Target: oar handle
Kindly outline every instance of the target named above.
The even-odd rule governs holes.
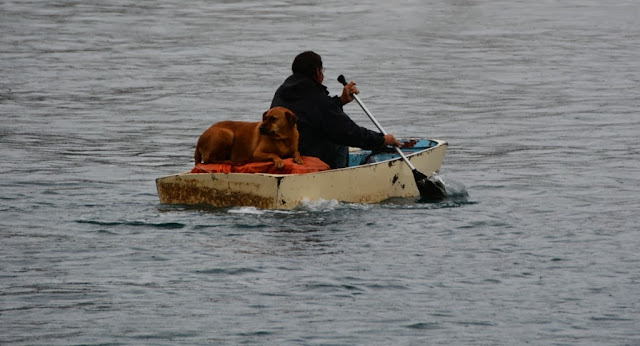
[[[387,135],[387,133],[380,124],[374,117],[368,109],[362,102],[356,94],[351,94],[359,105],[360,105],[363,110],[376,126],[380,131],[383,135]],[[407,158],[404,154],[399,147],[393,146],[396,151],[413,171],[417,170],[413,165]],[[347,84],[345,77],[341,74],[338,78],[338,80],[342,85],[346,86]]]

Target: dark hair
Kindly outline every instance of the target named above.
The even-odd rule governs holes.
[[[315,75],[318,69],[322,69],[322,61],[320,55],[319,55],[312,51],[305,51],[305,52],[298,54],[295,58],[292,65],[292,70],[294,74],[299,74],[307,76],[313,78]]]

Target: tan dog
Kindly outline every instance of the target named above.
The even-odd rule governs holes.
[[[293,157],[294,162],[298,164],[304,164],[298,149],[299,134],[297,128],[297,116],[289,109],[282,107],[274,107],[263,114],[263,120],[258,122],[223,121],[216,123],[209,128],[199,137],[194,156],[196,165],[201,162],[206,163],[218,163],[227,162],[242,163],[258,161],[273,161],[278,169],[284,166],[282,158]]]

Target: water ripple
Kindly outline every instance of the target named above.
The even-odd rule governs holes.
[[[0,344],[354,344],[621,344],[638,344],[640,333],[637,216],[640,205],[639,163],[640,37],[637,1],[376,1],[272,2],[254,1],[63,1],[25,0],[0,2],[0,192]],[[293,211],[160,205],[153,179],[191,169],[196,137],[213,122],[224,120],[259,121],[277,87],[290,72],[293,55],[309,48],[322,54],[329,94],[340,94],[339,73],[357,81],[361,98],[387,131],[401,137],[436,137],[450,142],[440,174],[448,189],[447,201],[427,203],[416,198],[393,199],[380,204],[356,204],[333,201],[307,202]],[[360,126],[374,127],[356,103],[343,108]]]

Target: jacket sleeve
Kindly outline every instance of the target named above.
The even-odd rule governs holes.
[[[327,109],[323,109],[323,120],[322,125],[324,131],[331,140],[339,144],[371,150],[381,148],[384,143],[384,137],[381,133],[367,129],[356,124],[343,110],[338,97],[336,96],[322,105]],[[337,98],[337,102],[334,100]]]
[[[336,95],[336,96],[331,97],[331,102],[340,108],[341,111],[342,109],[342,104],[339,96]]]

